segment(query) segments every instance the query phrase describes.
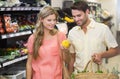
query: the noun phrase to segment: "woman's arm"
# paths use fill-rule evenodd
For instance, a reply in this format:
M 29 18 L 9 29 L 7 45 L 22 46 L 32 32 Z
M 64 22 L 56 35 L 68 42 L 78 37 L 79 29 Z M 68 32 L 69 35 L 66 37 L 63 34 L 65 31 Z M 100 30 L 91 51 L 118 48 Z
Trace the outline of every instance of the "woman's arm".
M 33 57 L 31 56 L 33 55 L 28 53 L 28 57 L 26 65 L 26 79 L 32 79 L 32 59 Z
M 69 74 L 71 75 L 74 70 L 74 68 L 75 56 L 76 54 L 75 53 L 71 53 L 71 57 L 70 61 L 68 65 Z

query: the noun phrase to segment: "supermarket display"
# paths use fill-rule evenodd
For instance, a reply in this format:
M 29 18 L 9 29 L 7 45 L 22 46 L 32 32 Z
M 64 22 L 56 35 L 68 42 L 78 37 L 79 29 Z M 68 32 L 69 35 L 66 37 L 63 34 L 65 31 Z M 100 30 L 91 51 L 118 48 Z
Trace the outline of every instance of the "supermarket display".
M 68 16 L 70 15 L 68 14 L 62 10 L 60 9 L 58 10 L 57 11 L 59 15 L 59 19 L 63 20 L 63 23 L 65 21 L 69 23 L 75 22 L 74 21 L 73 19 L 72 16 Z
M 39 3 L 39 6 L 35 1 L 29 0 L 7 0 L 5 1 L 0 1 L 0 79 L 4 77 L 4 78 L 11 79 L 20 79 L 25 78 L 25 62 L 26 64 L 27 55 L 28 51 L 25 45 L 29 36 L 34 32 L 36 20 L 37 20 L 37 14 L 40 10 L 42 6 L 46 5 L 47 4 L 43 4 Z M 15 66 L 17 67 L 14 69 L 10 69 Z M 22 65 L 22 67 L 24 67 L 22 70 L 20 69 Z M 9 2 L 11 4 L 5 4 Z M 20 67 L 18 66 L 15 65 L 19 65 L 21 66 Z M 35 3 L 30 3 L 33 2 Z M 12 71 L 13 70 L 15 71 Z
M 23 6 L 29 7 L 27 6 L 31 7 L 29 6 L 36 6 L 34 7 L 39 6 L 41 7 L 45 5 L 50 5 L 50 0 L 0 0 L 0 7 L 16 7 L 14 6 L 18 7 Z
M 111 28 L 114 24 L 112 21 L 113 17 L 111 13 L 106 10 L 102 10 L 101 12 L 100 19 L 101 17 L 101 22 L 102 22 L 107 25 L 108 25 L 110 29 L 111 29 Z

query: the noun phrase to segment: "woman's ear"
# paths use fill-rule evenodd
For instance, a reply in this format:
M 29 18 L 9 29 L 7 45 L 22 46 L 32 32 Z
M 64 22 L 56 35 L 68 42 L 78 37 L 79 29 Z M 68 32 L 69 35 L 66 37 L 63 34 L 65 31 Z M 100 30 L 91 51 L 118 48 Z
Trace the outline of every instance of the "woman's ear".
M 39 18 L 39 21 L 42 22 L 44 20 L 41 18 Z

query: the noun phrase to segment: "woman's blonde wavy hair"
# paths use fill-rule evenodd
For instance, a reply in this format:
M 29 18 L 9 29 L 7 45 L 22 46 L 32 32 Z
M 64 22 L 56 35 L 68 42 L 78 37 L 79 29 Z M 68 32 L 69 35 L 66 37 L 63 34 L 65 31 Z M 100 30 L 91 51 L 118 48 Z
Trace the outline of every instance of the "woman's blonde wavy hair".
M 56 16 L 56 21 L 58 17 L 58 15 L 57 11 L 56 11 L 50 6 L 46 6 L 42 8 L 38 14 L 38 16 L 36 17 L 38 17 L 36 25 L 36 30 L 34 34 L 35 38 L 34 39 L 33 52 L 34 52 L 33 55 L 34 60 L 35 59 L 39 56 L 38 51 L 40 47 L 42 44 L 43 39 L 44 35 L 44 28 L 43 23 L 39 20 L 42 19 L 43 19 L 50 15 L 55 14 Z M 51 29 L 49 33 L 52 35 L 55 35 L 57 32 L 57 30 L 55 29 L 52 30 Z

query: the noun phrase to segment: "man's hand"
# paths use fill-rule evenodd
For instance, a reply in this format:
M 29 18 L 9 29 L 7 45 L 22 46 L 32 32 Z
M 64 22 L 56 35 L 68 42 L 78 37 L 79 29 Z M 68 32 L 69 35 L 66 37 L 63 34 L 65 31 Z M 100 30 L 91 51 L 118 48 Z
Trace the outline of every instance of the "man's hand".
M 102 54 L 100 53 L 96 53 L 92 55 L 92 57 L 93 61 L 97 64 L 101 64 L 102 62 Z

